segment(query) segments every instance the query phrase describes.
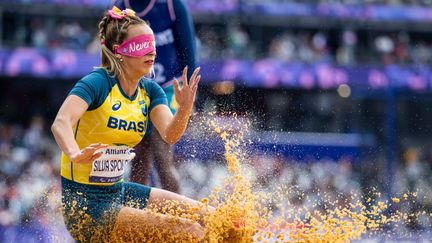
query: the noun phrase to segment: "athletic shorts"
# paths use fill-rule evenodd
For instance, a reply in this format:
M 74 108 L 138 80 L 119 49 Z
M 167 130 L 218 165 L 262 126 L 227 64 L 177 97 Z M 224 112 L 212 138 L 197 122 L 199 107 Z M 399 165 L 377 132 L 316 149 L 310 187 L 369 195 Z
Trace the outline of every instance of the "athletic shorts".
M 174 88 L 173 84 L 164 88 L 163 89 L 167 97 L 168 105 L 173 115 L 174 113 L 175 115 L 177 108 L 178 110 L 178 104 L 175 99 Z M 150 136 L 153 125 L 149 119 L 145 136 L 146 137 Z
M 75 182 L 62 177 L 61 179 L 62 189 L 62 208 L 64 220 L 67 228 L 74 239 L 78 242 L 104 242 L 108 241 L 117 218 L 117 216 L 121 208 L 126 206 L 140 209 L 144 209 L 150 196 L 151 188 L 140 184 L 129 182 L 120 182 L 110 186 L 104 186 L 88 185 Z

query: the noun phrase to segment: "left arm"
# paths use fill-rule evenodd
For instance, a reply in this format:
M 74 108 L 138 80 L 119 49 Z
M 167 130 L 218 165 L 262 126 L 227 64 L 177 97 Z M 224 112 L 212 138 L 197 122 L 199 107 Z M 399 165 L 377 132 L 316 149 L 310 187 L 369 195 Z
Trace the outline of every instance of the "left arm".
M 179 105 L 179 108 L 174 116 L 172 114 L 167 105 L 158 105 L 151 110 L 150 115 L 152 122 L 165 142 L 169 144 L 173 144 L 177 142 L 185 132 L 195 99 L 196 93 L 201 76 L 198 73 L 200 68 L 195 69 L 188 83 L 187 75 L 188 67 L 184 68 L 182 77 L 183 83 L 182 87 L 180 90 L 178 80 L 174 80 L 174 90 L 176 99 Z

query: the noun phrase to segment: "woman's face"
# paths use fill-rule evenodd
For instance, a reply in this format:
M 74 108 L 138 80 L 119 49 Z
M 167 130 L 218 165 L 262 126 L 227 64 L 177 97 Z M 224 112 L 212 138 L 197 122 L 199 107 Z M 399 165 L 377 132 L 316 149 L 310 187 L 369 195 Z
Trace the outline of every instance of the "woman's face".
M 122 57 L 123 59 L 124 70 L 125 70 L 127 76 L 134 77 L 141 77 L 146 75 L 150 73 L 153 67 L 155 61 L 156 55 L 156 51 L 153 51 L 142 57 L 131 57 L 123 55 Z M 142 24 L 138 25 L 134 25 L 128 28 L 128 35 L 127 39 L 129 39 L 140 35 L 149 34 L 153 34 L 152 29 L 146 24 Z

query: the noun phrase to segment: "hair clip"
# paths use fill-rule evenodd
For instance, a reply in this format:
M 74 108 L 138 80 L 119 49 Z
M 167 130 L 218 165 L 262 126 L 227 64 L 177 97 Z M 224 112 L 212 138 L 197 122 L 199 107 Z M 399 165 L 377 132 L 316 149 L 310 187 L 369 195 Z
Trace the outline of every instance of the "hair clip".
M 115 6 L 113 6 L 111 10 L 108 11 L 108 14 L 114 19 L 122 19 L 127 16 L 135 16 L 135 11 L 134 11 L 130 9 L 121 10 Z
M 125 15 L 126 16 L 135 16 L 135 14 L 136 12 L 128 8 L 126 8 L 126 9 L 122 11 Z

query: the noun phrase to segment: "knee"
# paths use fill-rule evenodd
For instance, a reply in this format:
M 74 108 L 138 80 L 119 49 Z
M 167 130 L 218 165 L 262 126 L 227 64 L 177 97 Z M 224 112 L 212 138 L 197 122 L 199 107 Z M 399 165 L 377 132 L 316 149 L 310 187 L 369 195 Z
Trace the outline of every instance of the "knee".
M 204 228 L 198 223 L 194 223 L 192 224 L 191 224 L 188 230 L 193 236 L 195 238 L 199 241 L 201 242 L 204 239 L 205 235 Z

